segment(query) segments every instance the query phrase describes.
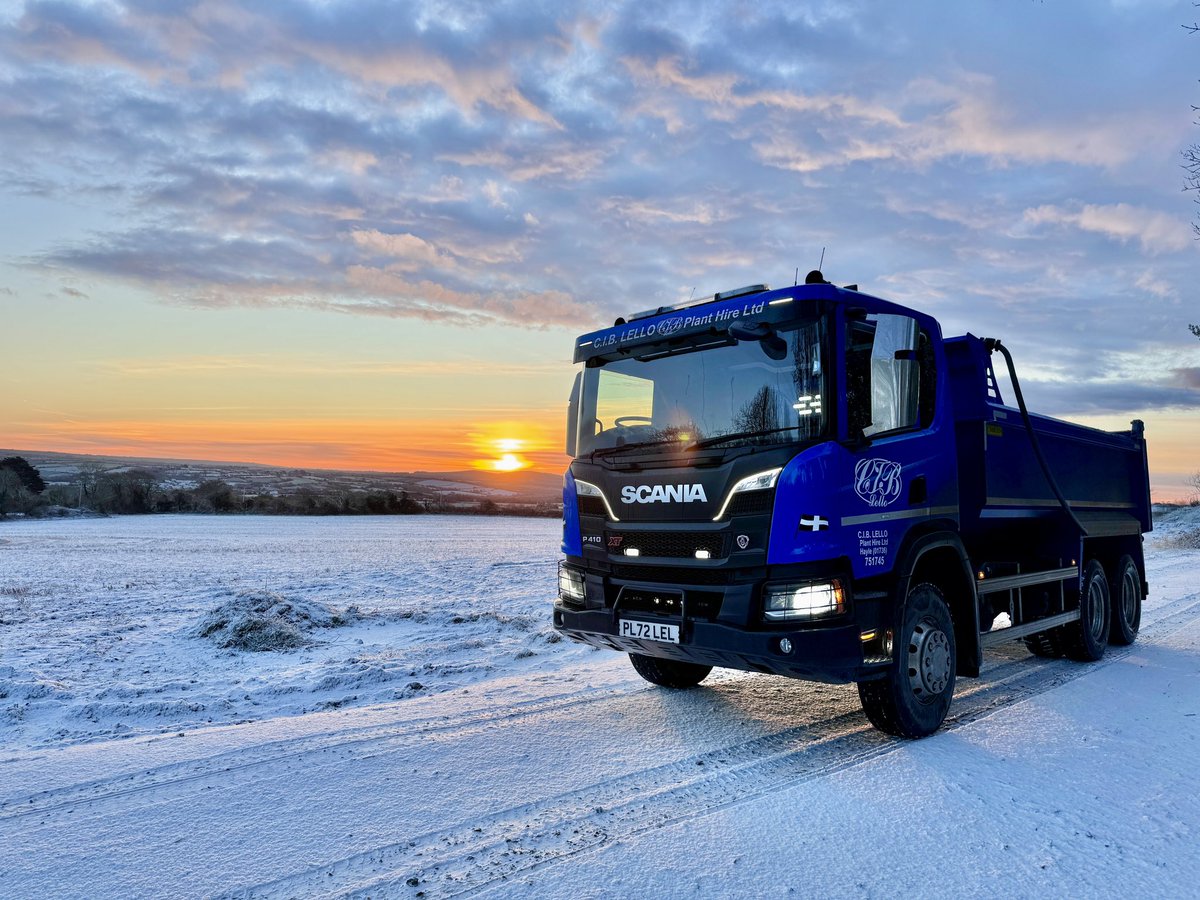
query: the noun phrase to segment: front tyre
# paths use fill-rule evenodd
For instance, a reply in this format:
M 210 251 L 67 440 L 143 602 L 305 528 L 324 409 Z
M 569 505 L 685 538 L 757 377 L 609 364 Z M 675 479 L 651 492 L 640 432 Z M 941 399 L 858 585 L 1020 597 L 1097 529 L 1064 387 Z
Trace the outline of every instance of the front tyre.
M 1118 562 L 1110 582 L 1110 588 L 1112 611 L 1112 620 L 1109 642 L 1115 645 L 1129 645 L 1135 641 L 1139 630 L 1142 605 L 1142 579 L 1140 570 L 1131 556 L 1123 555 Z
M 695 687 L 711 672 L 712 666 L 708 666 L 681 661 L 670 660 L 633 653 L 629 653 L 630 662 L 641 677 L 656 685 L 676 689 L 685 689 Z
M 884 679 L 858 683 L 858 688 L 863 709 L 871 724 L 888 734 L 908 738 L 928 736 L 939 728 L 948 712 L 956 680 L 956 647 L 952 618 L 941 591 L 933 584 L 921 583 L 911 590 L 904 605 L 900 626 L 897 630 L 892 662 Z

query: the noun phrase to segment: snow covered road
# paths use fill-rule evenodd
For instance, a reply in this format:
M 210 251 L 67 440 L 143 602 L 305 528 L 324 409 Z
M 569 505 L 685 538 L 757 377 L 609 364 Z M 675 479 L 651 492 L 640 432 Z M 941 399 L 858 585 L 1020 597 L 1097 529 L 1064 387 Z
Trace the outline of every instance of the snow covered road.
M 362 620 L 337 631 L 336 644 L 263 655 L 218 651 L 188 630 L 183 613 L 124 657 L 110 653 L 86 669 L 86 655 L 56 643 L 68 672 L 48 673 L 32 648 L 1 643 L 12 681 L 65 674 L 58 708 L 29 700 L 0 736 L 0 894 L 11 896 L 445 896 L 468 894 L 571 896 L 867 896 L 915 891 L 941 896 L 1192 894 L 1200 811 L 1192 770 L 1200 751 L 1200 594 L 1192 576 L 1196 551 L 1158 548 L 1149 557 L 1150 596 L 1137 645 L 1111 649 L 1100 664 L 1034 660 L 1018 645 L 988 656 L 983 679 L 962 680 L 944 732 L 917 743 L 893 740 L 867 727 L 853 688 L 812 685 L 745 673 L 715 673 L 699 690 L 674 694 L 647 686 L 620 656 L 549 643 L 537 626 L 499 627 L 489 592 L 429 599 L 424 625 L 402 615 L 411 600 L 384 591 Z M 194 696 L 229 698 L 254 678 L 291 684 L 274 708 L 240 706 L 259 715 L 245 724 L 166 723 L 132 712 L 126 728 L 142 734 L 114 740 L 111 714 L 84 734 L 71 709 L 94 702 L 88 671 L 119 672 L 133 692 L 152 691 L 156 675 L 131 672 L 151 649 L 187 653 L 200 674 Z M 283 580 L 268 548 L 243 546 L 236 575 L 210 561 L 213 584 L 189 571 L 198 613 L 220 591 L 247 587 L 291 591 L 351 551 L 325 532 L 311 546 L 309 566 Z M 353 671 L 352 657 L 370 671 L 387 652 L 397 673 L 419 660 L 436 665 L 429 689 L 366 696 L 325 709 L 297 709 L 297 697 L 324 697 L 326 670 Z M 547 610 L 554 569 L 513 555 L 508 544 L 502 550 L 526 575 L 505 577 L 516 617 Z M 466 572 L 491 573 L 500 539 L 524 548 L 557 523 L 481 522 L 479 558 L 460 561 Z M 439 632 L 471 624 L 439 617 L 453 606 L 494 613 L 474 619 L 482 634 L 453 649 Z M 387 576 L 377 564 L 352 572 L 360 587 Z M 25 540 L 44 522 L 0 531 L 0 540 Z M 0 592 L 30 584 L 31 569 L 13 578 L 0 573 Z M 183 669 L 166 658 L 157 676 L 175 683 Z M 204 523 L 181 518 L 181 527 L 203 538 Z M 118 535 L 134 519 L 105 523 Z M 50 525 L 67 533 L 85 522 Z M 458 655 L 477 667 L 455 668 Z

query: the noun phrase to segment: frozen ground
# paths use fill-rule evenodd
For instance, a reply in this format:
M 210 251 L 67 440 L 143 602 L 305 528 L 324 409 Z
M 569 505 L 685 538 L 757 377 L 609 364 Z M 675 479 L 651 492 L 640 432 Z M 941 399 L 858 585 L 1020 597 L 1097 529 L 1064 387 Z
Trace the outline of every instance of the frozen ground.
M 1094 664 L 1034 661 L 1019 645 L 989 656 L 983 679 L 961 681 L 945 731 L 920 742 L 893 741 L 866 726 L 853 687 L 825 687 L 742 673 L 716 673 L 697 691 L 670 694 L 642 683 L 620 656 L 555 642 L 547 626 L 559 524 L 523 519 L 293 519 L 162 517 L 0 524 L 0 895 L 7 897 L 196 895 L 293 896 L 873 896 L 915 893 L 937 896 L 1193 896 L 1200 809 L 1193 773 L 1200 751 L 1200 593 L 1195 582 L 1200 509 L 1163 518 L 1148 555 L 1149 596 L 1139 642 Z M 292 648 L 258 653 L 235 648 L 256 642 Z
M 459 517 L 406 517 L 301 519 L 268 517 L 150 516 L 63 522 L 0 522 L 0 746 L 57 744 L 384 702 L 460 688 L 497 673 L 540 675 L 543 657 L 559 639 L 549 626 L 548 605 L 556 588 L 558 521 Z M 222 646 L 229 628 L 200 637 L 217 612 L 237 613 L 274 629 L 287 653 L 245 653 Z M 581 658 L 584 650 L 563 647 L 556 659 Z

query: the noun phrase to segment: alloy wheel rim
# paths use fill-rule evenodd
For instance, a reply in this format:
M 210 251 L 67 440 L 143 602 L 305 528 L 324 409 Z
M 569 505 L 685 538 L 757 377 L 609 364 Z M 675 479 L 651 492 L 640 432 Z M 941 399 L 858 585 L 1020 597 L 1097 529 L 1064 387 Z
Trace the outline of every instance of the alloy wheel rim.
M 1132 567 L 1127 567 L 1123 575 L 1121 594 L 1121 605 L 1122 615 L 1126 624 L 1132 627 L 1135 619 L 1139 589 L 1136 573 Z
M 924 618 L 915 625 L 908 647 L 908 675 L 911 689 L 916 698 L 929 703 L 944 692 L 950 679 L 952 659 L 949 637 L 932 619 Z
M 1090 633 L 1097 641 L 1102 634 L 1104 625 L 1104 586 L 1101 577 L 1093 578 L 1088 586 L 1089 608 L 1088 612 Z

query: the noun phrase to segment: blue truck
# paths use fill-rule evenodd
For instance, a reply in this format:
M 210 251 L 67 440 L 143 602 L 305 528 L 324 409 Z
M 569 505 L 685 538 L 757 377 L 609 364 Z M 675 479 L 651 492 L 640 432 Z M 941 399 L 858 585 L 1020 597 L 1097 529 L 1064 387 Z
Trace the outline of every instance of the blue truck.
M 626 653 L 642 678 L 668 688 L 693 688 L 716 666 L 830 683 L 856 682 L 865 714 L 876 728 L 906 738 L 937 731 L 948 711 L 957 676 L 978 677 L 985 646 L 1021 639 L 1037 656 L 1099 660 L 1108 643 L 1129 644 L 1136 638 L 1146 586 L 1142 534 L 1152 529 L 1143 423 L 1110 433 L 1027 412 L 1009 352 L 1001 341 L 969 335 L 945 338 L 934 317 L 831 282 L 816 270 L 803 283 L 775 291 L 758 284 L 687 305 L 646 311 L 579 338 L 573 352 L 578 372 L 568 404 L 567 453 L 573 458 L 564 480 L 564 526 L 554 626 L 571 639 Z M 1006 361 L 1017 406 L 1004 403 L 992 361 L 998 353 Z

